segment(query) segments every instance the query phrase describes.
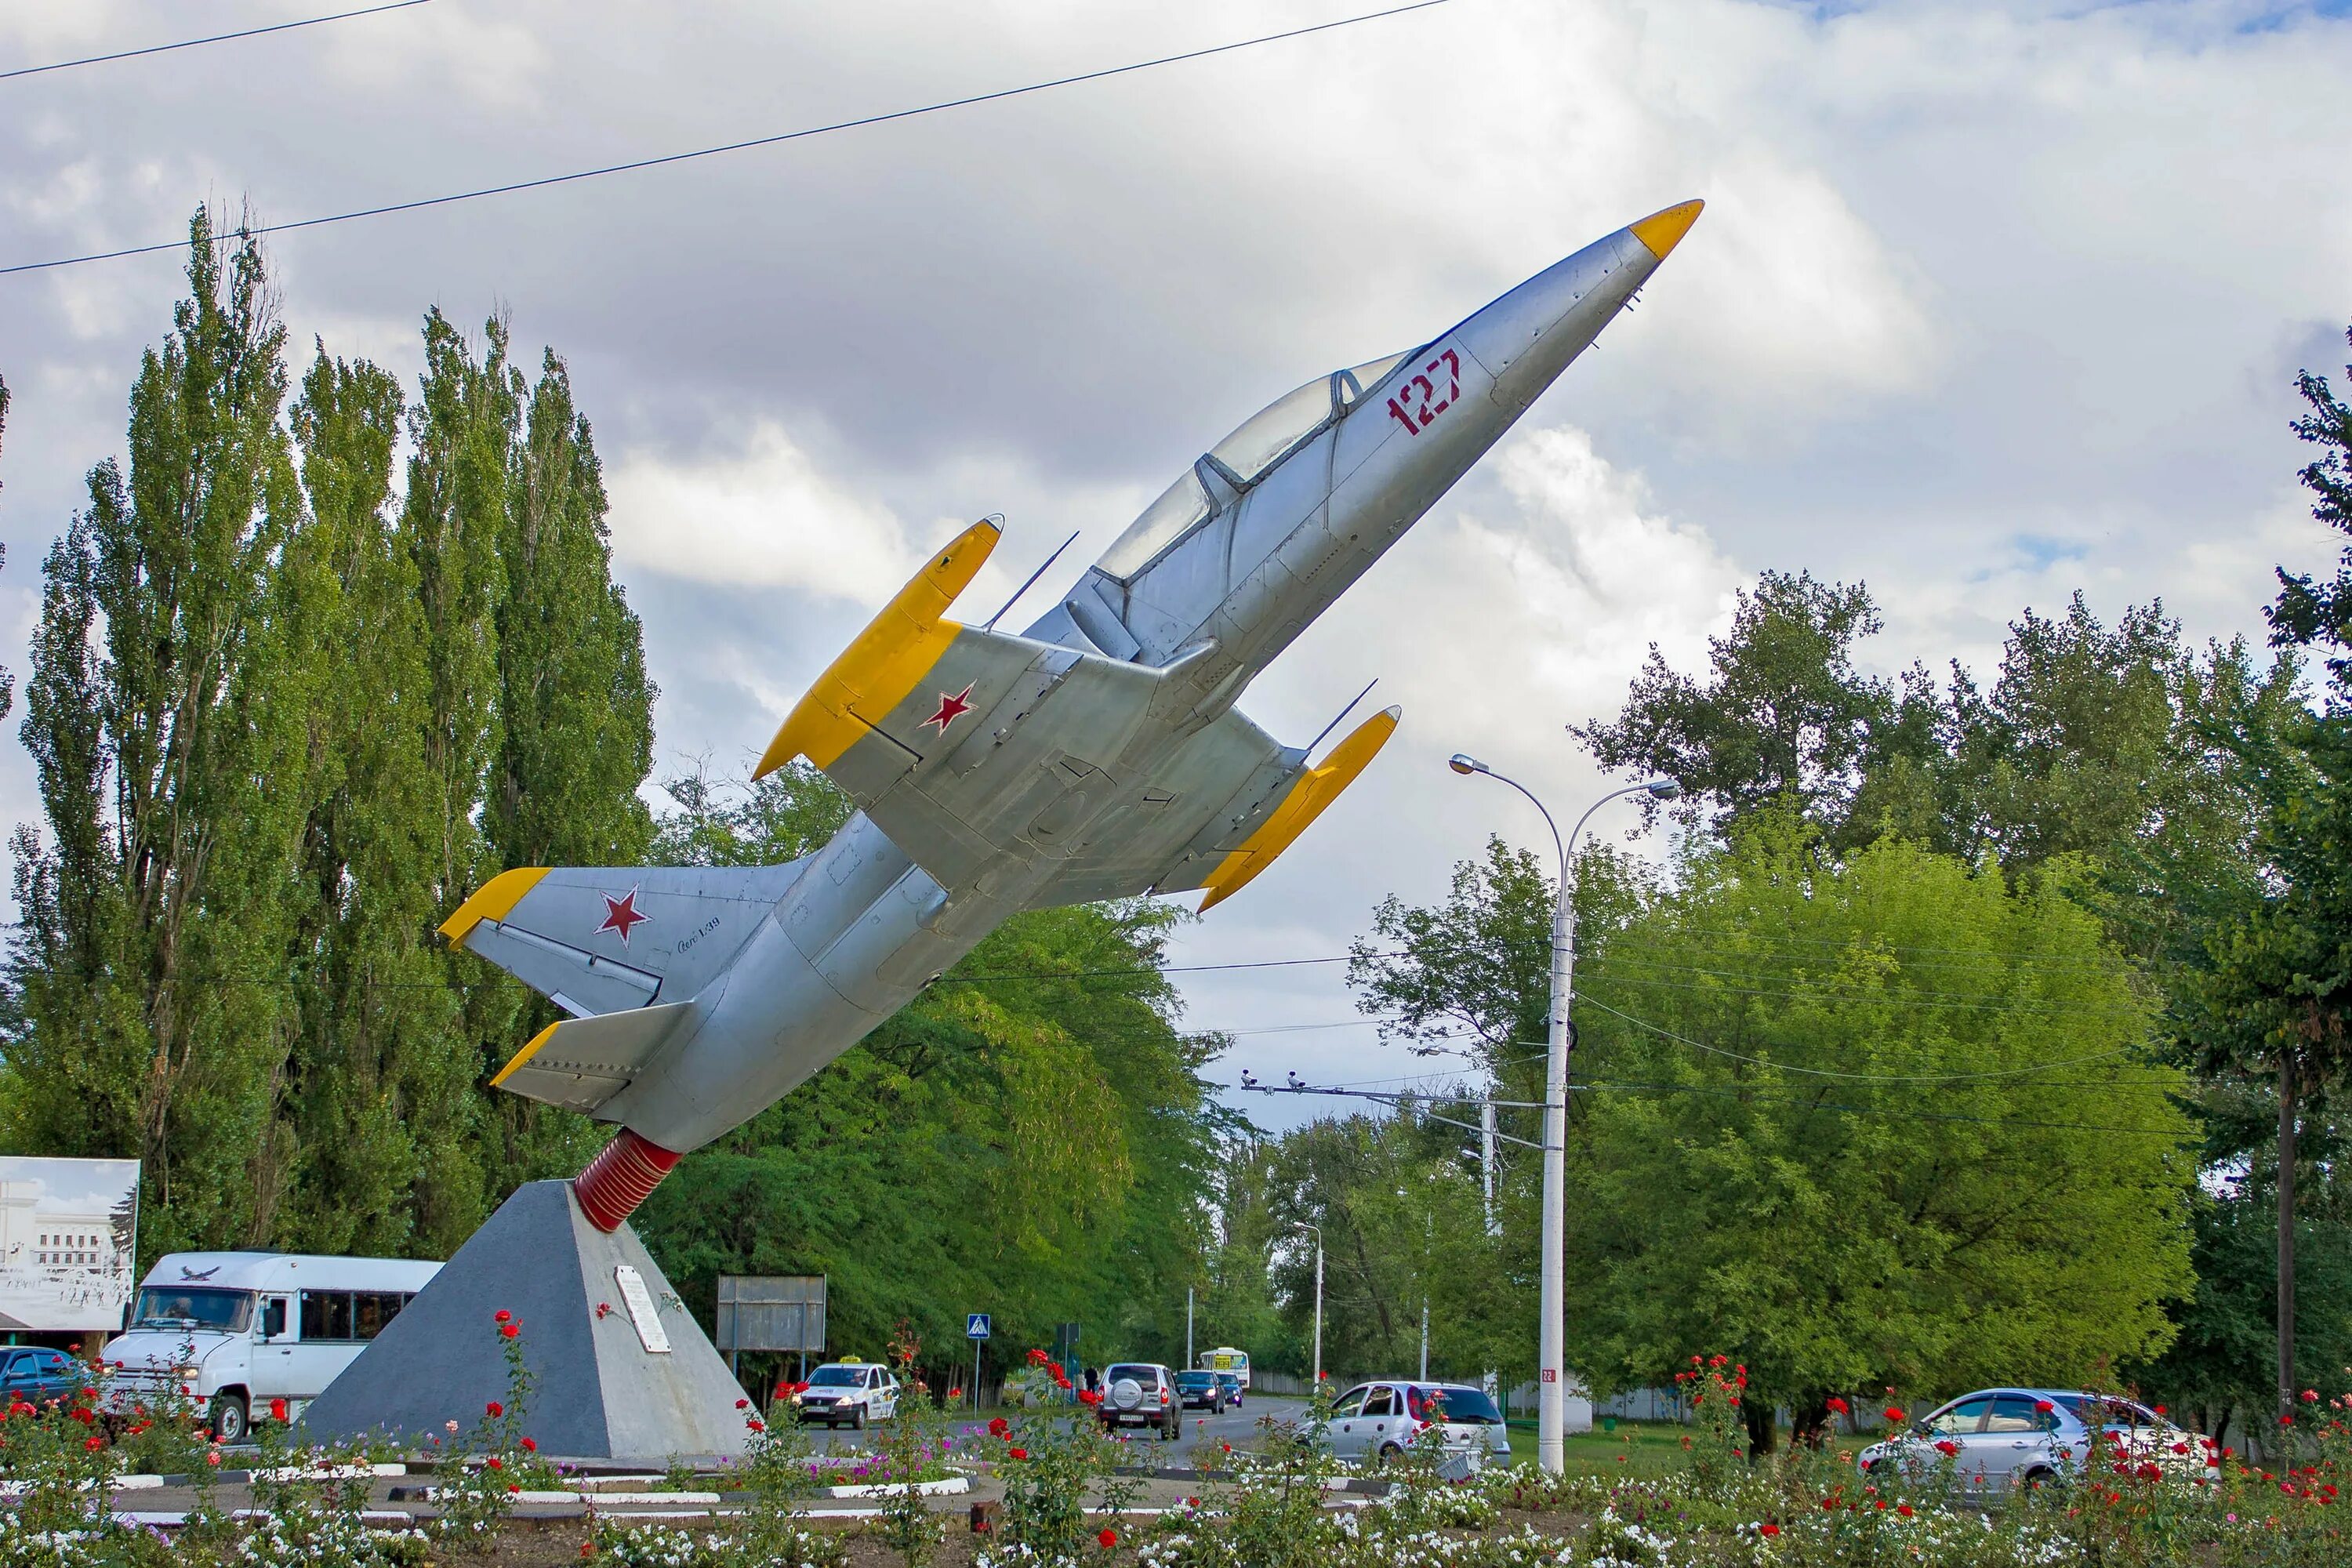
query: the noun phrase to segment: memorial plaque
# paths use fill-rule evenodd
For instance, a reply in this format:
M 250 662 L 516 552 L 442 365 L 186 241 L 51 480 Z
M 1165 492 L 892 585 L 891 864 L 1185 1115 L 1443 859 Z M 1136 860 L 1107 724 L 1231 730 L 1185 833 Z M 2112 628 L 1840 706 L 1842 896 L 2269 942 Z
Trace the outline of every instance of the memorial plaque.
M 659 1319 L 657 1306 L 640 1272 L 633 1266 L 623 1264 L 615 1268 L 615 1280 L 624 1303 L 644 1347 L 649 1353 L 667 1354 L 672 1350 L 668 1336 Z

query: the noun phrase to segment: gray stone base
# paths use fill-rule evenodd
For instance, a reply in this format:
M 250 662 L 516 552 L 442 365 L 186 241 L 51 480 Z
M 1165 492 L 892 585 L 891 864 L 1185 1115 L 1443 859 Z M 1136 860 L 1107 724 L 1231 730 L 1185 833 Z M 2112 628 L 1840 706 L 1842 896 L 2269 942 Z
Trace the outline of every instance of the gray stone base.
M 520 1327 L 525 1362 L 538 1381 L 529 1402 L 524 1428 L 545 1456 L 660 1463 L 673 1457 L 732 1456 L 745 1450 L 744 1393 L 628 1226 L 608 1235 L 588 1224 L 567 1182 L 549 1180 L 520 1187 L 300 1417 L 310 1441 L 382 1433 L 421 1449 L 452 1420 L 469 1430 L 491 1401 L 507 1399 L 509 1378 L 494 1314 L 504 1309 Z M 670 1348 L 665 1354 L 647 1351 L 634 1322 L 615 1273 L 625 1264 L 639 1271 Z

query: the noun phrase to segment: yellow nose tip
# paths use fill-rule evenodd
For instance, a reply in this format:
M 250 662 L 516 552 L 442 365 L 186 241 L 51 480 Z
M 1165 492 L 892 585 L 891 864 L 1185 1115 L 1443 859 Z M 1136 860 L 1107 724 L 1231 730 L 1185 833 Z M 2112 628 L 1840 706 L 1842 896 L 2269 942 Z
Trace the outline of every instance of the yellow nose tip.
M 1694 199 L 1664 209 L 1630 226 L 1631 231 L 1660 259 L 1664 258 L 1677 245 L 1700 216 L 1705 205 L 1702 200 Z

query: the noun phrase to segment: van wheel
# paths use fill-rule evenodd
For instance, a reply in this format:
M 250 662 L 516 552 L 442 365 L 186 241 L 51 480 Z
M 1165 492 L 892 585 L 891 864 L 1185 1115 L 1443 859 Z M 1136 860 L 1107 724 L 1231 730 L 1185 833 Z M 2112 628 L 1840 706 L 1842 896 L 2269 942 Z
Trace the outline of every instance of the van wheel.
M 208 1422 L 216 1441 L 224 1445 L 242 1444 L 249 1436 L 248 1408 L 245 1399 L 236 1394 L 225 1393 L 215 1396 L 209 1406 Z
M 1400 1446 L 1393 1443 L 1384 1443 L 1378 1451 L 1377 1463 L 1381 1468 L 1385 1468 L 1402 1460 L 1403 1457 L 1403 1450 Z
M 2057 1479 L 2054 1471 L 2042 1468 L 2036 1468 L 2026 1472 L 2021 1479 L 2021 1485 L 2026 1491 L 2035 1491 L 2053 1486 Z
M 867 1426 L 868 1415 L 867 1408 L 861 1404 L 853 1414 L 851 1424 L 853 1430 L 862 1431 Z

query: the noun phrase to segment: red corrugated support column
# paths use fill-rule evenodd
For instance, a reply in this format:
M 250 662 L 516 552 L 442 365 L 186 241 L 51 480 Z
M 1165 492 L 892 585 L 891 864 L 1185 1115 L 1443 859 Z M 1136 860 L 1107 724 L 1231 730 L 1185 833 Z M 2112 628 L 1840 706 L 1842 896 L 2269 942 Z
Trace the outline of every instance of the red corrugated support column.
M 590 1164 L 572 1184 L 587 1217 L 599 1230 L 609 1233 L 617 1229 L 678 1162 L 680 1155 L 655 1144 L 625 1128 Z

